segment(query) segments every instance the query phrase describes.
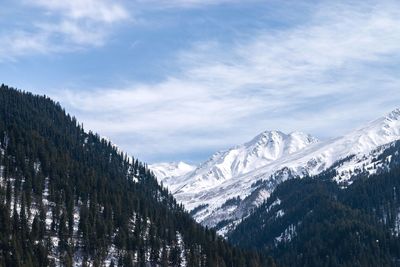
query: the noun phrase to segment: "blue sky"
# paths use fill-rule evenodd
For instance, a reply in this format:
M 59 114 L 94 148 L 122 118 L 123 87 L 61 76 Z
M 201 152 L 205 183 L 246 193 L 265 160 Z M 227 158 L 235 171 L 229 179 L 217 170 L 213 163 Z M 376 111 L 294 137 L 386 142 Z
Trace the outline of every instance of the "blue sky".
M 287 132 L 298 130 L 310 133 L 321 139 L 343 134 L 400 106 L 400 2 L 387 0 L 348 1 L 208 0 L 68 0 L 3 0 L 0 12 L 0 82 L 29 91 L 50 96 L 58 101 L 80 120 L 85 127 L 111 139 L 125 151 L 148 162 L 173 161 L 182 160 L 194 163 L 204 160 L 214 152 L 248 140 L 262 131 L 275 129 Z

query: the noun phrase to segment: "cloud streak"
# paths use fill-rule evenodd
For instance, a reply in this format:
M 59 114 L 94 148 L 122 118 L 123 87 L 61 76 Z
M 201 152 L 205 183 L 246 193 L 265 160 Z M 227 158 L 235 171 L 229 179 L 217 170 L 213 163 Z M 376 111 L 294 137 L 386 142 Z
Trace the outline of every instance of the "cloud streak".
M 241 1 L 239 0 L 136 0 L 136 3 L 145 6 L 147 6 L 154 9 L 165 8 L 195 8 L 211 6 L 219 5 L 224 4 L 234 4 L 241 3 Z M 261 1 L 259 0 L 248 0 L 248 3 L 259 2 Z
M 400 42 L 400 4 L 391 1 L 371 2 L 363 4 L 346 3 L 334 4 L 325 2 L 315 9 L 312 16 L 303 24 L 280 30 L 249 32 L 247 38 L 238 40 L 231 46 L 214 41 L 196 42 L 190 50 L 179 53 L 176 64 L 181 68 L 181 73 L 156 84 L 145 84 L 131 83 L 123 89 L 104 88 L 84 93 L 69 91 L 60 94 L 56 97 L 78 114 L 88 128 L 94 129 L 121 142 L 122 147 L 151 161 L 175 159 L 180 156 L 189 154 L 194 151 L 211 151 L 244 141 L 264 129 L 303 130 L 325 137 L 341 134 L 356 124 L 383 114 L 400 100 L 399 88 L 400 84 L 396 69 L 392 65 L 399 62 Z
M 175 60 L 170 61 L 165 72 L 157 60 L 152 66 L 159 67 L 161 79 L 147 81 L 126 78 L 130 70 L 123 73 L 124 82 L 121 86 L 117 80 L 112 87 L 98 88 L 82 85 L 47 93 L 58 100 L 88 128 L 111 138 L 125 150 L 148 161 L 183 160 L 200 160 L 213 151 L 246 141 L 262 130 L 277 129 L 285 131 L 302 130 L 324 138 L 340 134 L 395 107 L 400 101 L 400 80 L 398 76 L 400 56 L 400 3 L 391 0 L 347 1 L 313 1 L 313 5 L 304 3 L 297 8 L 308 9 L 295 11 L 307 15 L 293 19 L 294 10 L 288 10 L 288 4 L 279 5 L 278 1 L 273 1 L 273 9 L 280 14 L 248 24 L 249 20 L 225 25 L 224 17 L 217 17 L 215 11 L 229 13 L 229 8 L 233 9 L 230 19 L 237 14 L 238 5 L 244 5 L 243 1 L 213 0 L 132 1 L 90 0 L 34 0 L 22 2 L 21 7 L 39 15 L 33 19 L 23 20 L 9 28 L 3 27 L 0 31 L 0 62 L 17 61 L 24 56 L 71 52 L 104 46 L 120 26 L 135 24 L 137 17 L 144 25 L 136 32 L 147 31 L 136 41 L 141 44 L 119 53 L 107 49 L 109 68 L 104 68 L 100 75 L 130 67 L 128 62 L 121 66 L 118 58 L 137 55 L 130 51 L 143 49 L 151 41 L 160 44 L 143 50 L 143 54 L 156 52 L 152 48 L 165 54 L 166 48 L 173 50 L 177 47 L 163 47 L 163 41 L 169 29 L 187 18 L 192 26 L 179 31 L 170 30 L 174 34 L 199 29 L 201 22 L 210 19 L 216 28 L 221 23 L 219 30 L 207 35 L 184 36 L 192 41 L 191 46 L 176 52 Z M 126 29 L 123 40 L 114 47 L 123 49 L 125 41 L 130 42 L 135 34 Z M 227 28 L 231 29 L 229 39 L 215 36 Z M 85 62 L 90 70 L 92 76 L 98 75 L 92 62 Z M 152 23 L 156 16 L 158 31 L 152 32 Z M 211 15 L 200 7 L 213 8 Z M 132 69 L 145 60 L 145 54 Z M 159 34 L 166 30 L 159 39 L 151 34 Z M 84 59 L 93 60 L 93 53 Z M 144 76 L 150 70 L 143 69 Z M 109 61 L 115 54 L 117 59 Z M 100 76 L 98 84 L 103 83 Z M 258 9 L 257 16 L 262 16 Z
M 71 0 L 67 1 L 57 0 L 35 0 L 27 2 L 31 5 L 43 8 L 48 12 L 55 13 L 60 13 L 64 16 L 73 20 L 86 20 L 97 21 L 105 23 L 111 23 L 126 19 L 130 16 L 127 11 L 121 4 L 117 4 L 113 1 L 105 0 Z
M 60 52 L 74 51 L 88 47 L 102 46 L 109 35 L 113 26 L 117 23 L 131 19 L 129 12 L 121 3 L 107 0 L 72 0 L 68 1 L 54 0 L 33 0 L 22 2 L 21 9 L 31 8 L 33 12 L 40 14 L 32 20 L 24 21 L 18 24 L 18 28 L 12 28 L 4 32 L 0 37 L 0 61 L 9 60 L 17 60 L 19 57 L 38 54 L 48 54 Z

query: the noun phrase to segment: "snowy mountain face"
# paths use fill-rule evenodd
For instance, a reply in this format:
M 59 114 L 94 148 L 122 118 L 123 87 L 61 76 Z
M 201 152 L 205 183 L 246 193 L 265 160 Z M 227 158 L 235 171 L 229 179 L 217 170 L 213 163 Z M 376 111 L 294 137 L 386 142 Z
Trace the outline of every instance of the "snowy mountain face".
M 294 132 L 290 134 L 285 134 L 278 131 L 265 131 L 247 143 L 237 146 L 225 151 L 218 152 L 212 156 L 209 160 L 202 164 L 194 170 L 184 175 L 173 178 L 163 179 L 163 174 L 161 173 L 158 178 L 172 191 L 179 201 L 183 202 L 188 210 L 199 209 L 200 206 L 205 205 L 221 206 L 228 199 L 240 196 L 241 198 L 244 190 L 241 185 L 233 187 L 229 190 L 218 187 L 231 182 L 241 182 L 236 178 L 246 174 L 255 170 L 303 149 L 309 145 L 317 143 L 317 139 L 309 135 L 299 132 Z M 217 194 L 221 190 L 225 190 L 224 194 Z M 150 166 L 156 173 L 156 166 Z M 172 166 L 165 163 L 163 170 L 167 166 Z M 214 198 L 209 193 L 216 196 Z M 250 187 L 251 183 L 246 186 Z M 206 198 L 208 201 L 203 202 Z
M 196 166 L 188 164 L 184 162 L 173 162 L 169 163 L 158 163 L 149 165 L 149 167 L 153 172 L 157 178 L 159 182 L 170 179 L 171 178 L 178 177 L 186 174 L 192 171 L 196 168 Z
M 228 150 L 215 153 L 209 160 L 202 164 L 192 172 L 178 178 L 172 180 L 167 184 L 173 192 L 190 192 L 213 187 L 218 184 L 221 184 L 235 177 L 246 174 L 256 169 L 269 164 L 279 159 L 287 156 L 302 149 L 311 144 L 319 142 L 315 137 L 299 132 L 295 132 L 288 135 L 278 131 L 266 131 L 259 135 L 249 142 L 239 146 L 234 147 Z
M 194 170 L 184 175 L 169 179 L 164 182 L 175 196 L 192 214 L 196 220 L 208 226 L 217 228 L 222 235 L 233 228 L 240 219 L 247 216 L 252 209 L 260 205 L 270 194 L 279 183 L 291 178 L 299 178 L 309 175 L 315 175 L 332 168 L 339 174 L 333 179 L 344 186 L 352 181 L 357 174 L 372 174 L 385 169 L 385 165 L 390 164 L 390 156 L 379 161 L 375 161 L 393 142 L 400 139 L 400 108 L 344 136 L 321 142 L 309 135 L 298 132 L 287 134 L 278 131 L 264 132 L 245 144 L 215 154 L 207 161 Z
M 289 155 L 300 150 L 309 145 L 317 142 L 317 139 L 303 133 L 295 132 L 287 135 L 278 131 L 266 131 L 259 135 L 249 142 L 225 151 L 217 153 L 208 161 L 198 168 L 193 175 L 201 176 L 201 180 L 222 181 L 244 174 L 248 173 L 253 170 L 266 165 L 278 159 Z

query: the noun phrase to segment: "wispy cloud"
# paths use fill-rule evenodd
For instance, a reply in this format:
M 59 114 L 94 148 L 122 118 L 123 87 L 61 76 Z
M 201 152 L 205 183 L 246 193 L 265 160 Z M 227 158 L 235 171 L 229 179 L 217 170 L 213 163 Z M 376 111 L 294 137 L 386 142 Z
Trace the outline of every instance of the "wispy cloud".
M 43 8 L 48 12 L 53 13 L 62 14 L 62 16 L 75 20 L 88 19 L 86 20 L 97 21 L 106 23 L 110 23 L 126 19 L 129 15 L 126 9 L 122 5 L 110 0 L 71 0 L 67 1 L 57 0 L 31 0 L 26 2 L 28 4 Z
M 144 5 L 153 8 L 192 8 L 205 7 L 214 5 L 227 4 L 234 4 L 242 2 L 243 1 L 237 0 L 135 0 L 136 3 Z M 255 2 L 260 2 L 260 0 L 248 0 L 248 3 Z
M 182 72 L 157 84 L 131 84 L 122 89 L 101 89 L 86 93 L 67 92 L 57 96 L 72 110 L 77 112 L 88 128 L 94 129 L 121 141 L 124 148 L 150 160 L 168 159 L 194 151 L 209 151 L 243 141 L 264 129 L 303 130 L 322 136 L 341 134 L 352 125 L 379 115 L 393 106 L 400 100 L 398 70 L 393 66 L 399 63 L 400 41 L 400 4 L 395 1 L 370 1 L 363 3 L 331 3 L 325 2 L 315 8 L 312 16 L 305 23 L 281 30 L 248 32 L 245 39 L 238 39 L 232 46 L 212 41 L 196 43 L 191 50 L 181 52 L 176 59 Z
M 22 56 L 26 54 L 28 50 L 30 54 L 31 53 L 43 53 L 48 50 L 47 38 L 46 34 L 33 34 L 28 32 L 22 31 L 16 31 L 0 37 L 0 62 L 4 60 L 11 61 L 15 59 L 15 57 Z
M 14 27 L 8 29 L 4 29 L 0 38 L 0 61 L 5 60 L 14 60 L 22 56 L 37 54 L 46 54 L 50 53 L 72 51 L 83 48 L 103 45 L 114 24 L 131 18 L 129 13 L 125 7 L 117 1 L 101 0 L 71 0 L 67 1 L 57 0 L 33 0 L 20 2 L 20 8 L 30 10 L 38 15 L 27 20 L 23 20 Z M 12 17 L 13 13 L 8 15 Z

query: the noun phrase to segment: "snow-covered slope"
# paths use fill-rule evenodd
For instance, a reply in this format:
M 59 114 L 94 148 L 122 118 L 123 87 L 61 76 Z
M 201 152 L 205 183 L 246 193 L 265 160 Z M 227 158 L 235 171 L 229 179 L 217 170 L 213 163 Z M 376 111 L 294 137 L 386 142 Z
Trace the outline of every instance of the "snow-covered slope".
M 263 202 L 277 185 L 286 179 L 318 174 L 332 166 L 339 172 L 335 180 L 344 184 L 350 183 L 354 173 L 358 171 L 373 173 L 377 170 L 372 161 L 392 142 L 400 139 L 400 108 L 385 116 L 341 137 L 318 143 L 317 140 L 309 135 L 296 132 L 288 135 L 275 131 L 262 133 L 251 141 L 223 152 L 217 153 L 195 170 L 184 175 L 167 181 L 167 185 L 178 200 L 184 204 L 187 209 L 192 211 L 194 218 L 206 225 L 219 228 L 223 232 L 230 221 L 230 227 L 238 220 L 247 215 L 251 209 Z
M 193 192 L 215 187 L 215 186 L 223 183 L 233 178 L 250 172 L 256 169 L 269 164 L 281 158 L 285 157 L 302 149 L 311 144 L 318 143 L 317 139 L 309 135 L 299 132 L 294 132 L 289 134 L 285 134 L 279 131 L 265 131 L 246 143 L 227 150 L 215 153 L 209 160 L 202 164 L 192 172 L 180 177 L 170 180 L 168 185 L 173 192 Z
M 185 175 L 186 174 L 194 170 L 196 167 L 195 165 L 191 165 L 181 161 L 181 162 L 159 163 L 157 163 L 149 165 L 149 167 L 153 172 L 159 181 L 163 181 L 172 178 Z

